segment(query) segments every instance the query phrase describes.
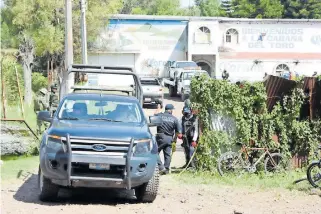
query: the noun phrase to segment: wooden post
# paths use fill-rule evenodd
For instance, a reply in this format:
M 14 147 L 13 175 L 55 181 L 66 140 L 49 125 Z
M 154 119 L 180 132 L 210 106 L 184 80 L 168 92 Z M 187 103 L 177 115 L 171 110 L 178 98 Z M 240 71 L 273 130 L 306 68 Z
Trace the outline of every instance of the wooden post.
M 20 100 L 22 114 L 23 118 L 25 118 L 24 115 L 24 107 L 22 98 L 20 89 L 20 85 L 18 75 L 17 67 L 15 65 L 15 70 L 17 82 L 18 89 Z
M 47 73 L 48 85 L 47 88 L 49 92 L 50 89 L 50 76 L 49 65 L 49 61 L 47 61 Z
M 2 91 L 2 100 L 3 114 L 3 118 L 6 118 L 6 114 L 5 103 L 5 87 L 4 76 L 3 72 L 4 74 L 3 67 L 3 57 L 1 60 L 1 75 Z
M 310 120 L 314 119 L 313 118 L 313 98 L 314 86 L 315 79 L 312 77 L 313 78 L 309 78 L 309 87 L 310 95 L 309 99 L 310 103 L 309 108 L 310 112 L 308 113 L 310 113 L 309 117 L 310 115 Z

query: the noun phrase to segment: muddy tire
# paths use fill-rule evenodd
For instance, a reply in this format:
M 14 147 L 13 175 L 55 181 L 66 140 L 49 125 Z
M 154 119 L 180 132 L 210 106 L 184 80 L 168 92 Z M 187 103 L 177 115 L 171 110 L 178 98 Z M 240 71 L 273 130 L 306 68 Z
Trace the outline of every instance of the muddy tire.
M 157 164 L 155 170 L 153 177 L 146 183 L 142 185 L 135 189 L 135 194 L 138 201 L 145 203 L 150 203 L 154 201 L 156 199 L 158 191 L 159 185 L 159 169 Z
M 169 96 L 171 97 L 175 97 L 177 95 L 177 91 L 175 90 L 176 88 L 172 86 L 169 86 Z
M 40 200 L 45 202 L 46 201 L 56 201 L 58 196 L 59 186 L 52 183 L 49 179 L 44 177 L 41 171 L 40 167 L 39 166 L 38 177 L 38 187 L 40 192 L 39 197 Z

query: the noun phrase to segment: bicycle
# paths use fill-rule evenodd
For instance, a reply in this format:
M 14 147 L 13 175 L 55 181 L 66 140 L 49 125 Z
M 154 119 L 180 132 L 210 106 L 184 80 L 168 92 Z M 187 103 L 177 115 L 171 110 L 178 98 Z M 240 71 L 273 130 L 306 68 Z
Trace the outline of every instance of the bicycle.
M 268 148 L 254 148 L 248 147 L 241 143 L 238 143 L 242 145 L 241 149 L 237 152 L 226 152 L 222 154 L 218 160 L 218 166 L 217 166 L 219 174 L 222 176 L 225 174 L 223 171 L 238 173 L 242 172 L 245 170 L 250 173 L 254 173 L 258 170 L 256 166 L 264 159 L 264 165 L 265 173 L 271 172 L 275 172 L 279 170 L 285 170 L 286 166 L 282 164 L 284 158 L 282 154 L 278 153 L 271 153 Z M 253 153 L 258 153 L 259 151 L 263 151 L 263 153 L 254 163 L 254 157 Z M 245 159 L 242 157 L 245 156 Z M 249 153 L 251 150 L 251 154 Z
M 318 152 L 320 149 L 321 151 L 321 146 L 318 146 L 318 150 L 315 154 L 316 158 L 320 159 L 318 160 L 312 161 L 312 163 L 308 166 L 307 171 L 307 179 L 311 185 L 315 188 L 321 188 L 321 186 L 320 184 L 316 184 L 320 181 L 321 181 L 321 160 L 320 156 Z M 312 173 L 315 168 L 316 170 L 316 174 L 314 174 Z

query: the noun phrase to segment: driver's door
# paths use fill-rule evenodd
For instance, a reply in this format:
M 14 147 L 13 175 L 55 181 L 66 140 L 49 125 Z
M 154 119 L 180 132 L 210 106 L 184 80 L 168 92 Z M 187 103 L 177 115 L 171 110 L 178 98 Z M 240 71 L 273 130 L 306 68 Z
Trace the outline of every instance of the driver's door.
M 178 88 L 177 89 L 180 94 L 181 92 L 182 87 L 183 89 L 183 74 L 185 73 L 182 72 L 179 77 L 178 82 L 178 86 L 177 84 Z

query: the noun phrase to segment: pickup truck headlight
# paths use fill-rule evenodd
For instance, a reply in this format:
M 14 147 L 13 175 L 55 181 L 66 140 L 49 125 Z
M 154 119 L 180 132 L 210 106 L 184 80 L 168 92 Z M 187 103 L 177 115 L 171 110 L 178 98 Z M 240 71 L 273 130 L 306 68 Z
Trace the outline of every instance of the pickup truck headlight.
M 152 139 L 142 139 L 140 140 L 135 140 L 133 150 L 134 154 L 144 154 L 150 152 L 152 149 L 153 144 Z
M 46 145 L 47 147 L 58 151 L 58 149 L 59 151 L 62 147 L 65 152 L 66 150 L 64 143 L 62 141 L 62 137 L 54 135 L 48 135 L 47 138 Z

